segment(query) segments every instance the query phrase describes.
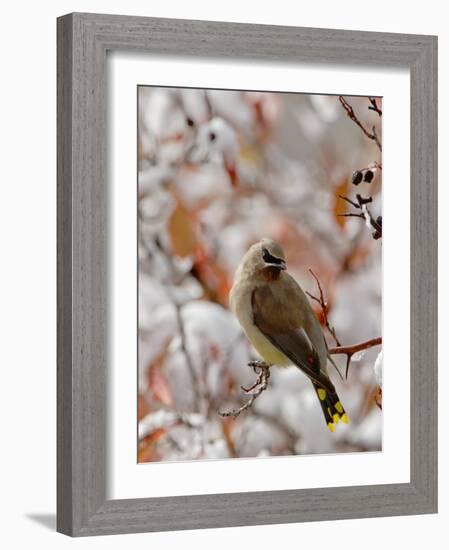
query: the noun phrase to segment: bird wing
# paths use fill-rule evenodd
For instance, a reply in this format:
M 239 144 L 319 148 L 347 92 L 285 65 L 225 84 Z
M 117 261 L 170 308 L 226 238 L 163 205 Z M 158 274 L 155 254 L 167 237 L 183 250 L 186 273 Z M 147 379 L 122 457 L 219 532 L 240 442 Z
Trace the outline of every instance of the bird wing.
M 306 374 L 312 380 L 329 391 L 334 393 L 335 389 L 326 372 L 321 368 L 319 356 L 301 322 L 300 313 L 300 305 L 294 292 L 289 293 L 287 288 L 282 300 L 277 298 L 268 285 L 263 285 L 255 288 L 252 294 L 252 308 L 254 323 L 268 340 Z M 279 315 L 280 310 L 283 314 Z

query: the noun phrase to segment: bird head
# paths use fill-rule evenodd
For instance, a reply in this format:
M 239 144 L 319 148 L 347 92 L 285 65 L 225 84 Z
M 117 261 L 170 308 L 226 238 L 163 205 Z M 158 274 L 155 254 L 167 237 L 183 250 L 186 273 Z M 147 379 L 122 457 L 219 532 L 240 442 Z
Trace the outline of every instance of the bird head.
M 286 269 L 285 256 L 281 246 L 272 239 L 265 238 L 251 246 L 245 255 L 242 261 L 242 269 L 246 272 L 255 275 L 260 275 L 266 278 L 271 276 L 275 278 L 279 276 L 280 272 Z

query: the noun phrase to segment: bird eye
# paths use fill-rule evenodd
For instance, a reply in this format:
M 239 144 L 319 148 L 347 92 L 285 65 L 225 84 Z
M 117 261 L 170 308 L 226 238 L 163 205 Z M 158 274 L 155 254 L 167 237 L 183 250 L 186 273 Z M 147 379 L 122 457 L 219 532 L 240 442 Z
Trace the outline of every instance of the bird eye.
M 270 255 L 267 249 L 265 248 L 263 248 L 262 251 L 262 257 L 265 262 L 269 262 Z

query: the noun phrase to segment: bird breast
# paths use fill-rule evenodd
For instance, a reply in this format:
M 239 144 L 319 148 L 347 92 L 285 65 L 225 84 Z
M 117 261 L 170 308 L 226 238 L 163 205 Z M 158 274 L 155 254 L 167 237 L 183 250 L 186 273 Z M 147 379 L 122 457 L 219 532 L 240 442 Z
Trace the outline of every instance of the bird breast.
M 255 324 L 253 315 L 251 297 L 254 289 L 253 285 L 237 283 L 232 288 L 230 294 L 230 306 L 237 318 L 250 342 L 265 362 L 269 364 L 280 366 L 288 366 L 292 364 L 291 360 L 289 359 L 267 339 Z

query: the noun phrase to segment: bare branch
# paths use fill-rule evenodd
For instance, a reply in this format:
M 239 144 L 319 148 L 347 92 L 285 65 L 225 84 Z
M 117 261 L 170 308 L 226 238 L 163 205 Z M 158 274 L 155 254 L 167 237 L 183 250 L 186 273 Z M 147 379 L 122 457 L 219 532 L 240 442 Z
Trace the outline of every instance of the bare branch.
M 194 396 L 194 402 L 193 404 L 195 413 L 199 411 L 199 406 L 201 398 L 201 394 L 199 388 L 199 380 L 189 352 L 186 345 L 186 337 L 185 333 L 184 326 L 181 314 L 181 306 L 175 301 L 177 300 L 172 299 L 172 302 L 175 309 L 178 328 L 180 339 L 180 346 L 183 352 L 191 379 Z
M 334 339 L 337 346 L 342 346 L 336 334 L 334 327 L 330 325 L 327 314 L 328 314 L 328 305 L 325 300 L 323 291 L 319 280 L 316 274 L 310 268 L 309 271 L 314 278 L 317 284 L 319 292 L 319 299 L 307 291 L 306 293 L 310 298 L 318 303 L 321 307 L 325 324 L 326 327 Z
M 382 151 L 382 149 L 380 141 L 378 136 L 377 133 L 376 127 L 373 124 L 372 129 L 372 134 L 373 138 L 377 145 L 380 151 Z
M 361 351 L 382 344 L 382 337 L 377 337 L 361 343 L 350 346 L 339 346 L 334 348 L 330 348 L 329 351 L 330 354 L 348 354 L 352 355 L 359 351 Z
M 382 151 L 382 147 L 376 131 L 374 125 L 370 133 L 363 125 L 359 119 L 356 115 L 353 108 L 346 100 L 343 96 L 339 96 L 339 100 L 341 104 L 345 110 L 348 117 L 361 129 L 365 136 L 374 141 L 380 151 Z
M 352 356 L 356 353 L 363 350 L 382 344 L 382 337 L 378 337 L 373 339 L 357 344 L 350 346 L 340 346 L 328 349 L 328 353 L 332 355 L 337 354 L 344 354 L 347 358 L 345 375 L 347 379 L 348 374 L 349 366 Z
M 360 196 L 360 202 L 357 203 L 353 201 L 347 197 L 342 195 L 338 195 L 341 199 L 347 202 L 356 208 L 360 209 L 362 204 L 359 203 L 365 204 L 372 202 L 372 197 L 365 199 L 360 195 L 356 195 L 358 199 Z
M 364 220 L 370 224 L 373 228 L 375 230 L 372 236 L 376 241 L 382 237 L 382 218 L 383 217 L 379 216 L 375 219 L 366 205 L 372 202 L 372 197 L 365 198 L 358 194 L 356 196 L 357 202 L 354 201 L 345 196 L 339 195 L 339 198 L 347 202 L 357 209 L 362 211 L 359 213 L 350 213 L 338 214 L 338 216 L 343 217 L 357 217 Z
M 243 412 L 251 407 L 256 399 L 260 396 L 262 392 L 266 390 L 268 386 L 268 381 L 270 377 L 270 365 L 262 361 L 253 361 L 247 364 L 253 368 L 254 372 L 258 375 L 256 382 L 249 388 L 242 387 L 242 390 L 247 393 L 251 393 L 250 399 L 237 409 L 226 411 L 218 411 L 218 414 L 223 417 L 238 417 Z
M 380 118 L 382 115 L 382 110 L 378 107 L 377 102 L 375 97 L 369 97 L 369 100 L 371 104 L 372 105 L 368 106 L 368 109 L 371 110 L 375 111 L 379 116 Z

